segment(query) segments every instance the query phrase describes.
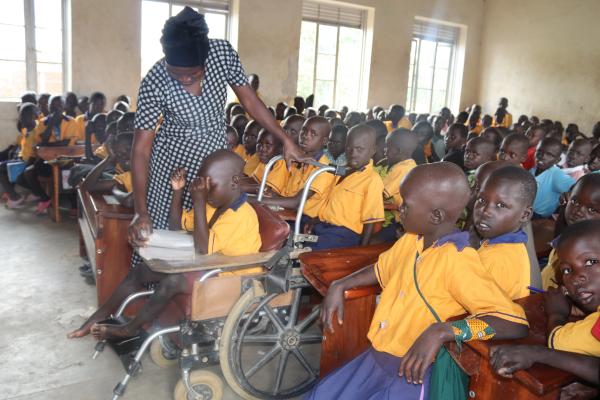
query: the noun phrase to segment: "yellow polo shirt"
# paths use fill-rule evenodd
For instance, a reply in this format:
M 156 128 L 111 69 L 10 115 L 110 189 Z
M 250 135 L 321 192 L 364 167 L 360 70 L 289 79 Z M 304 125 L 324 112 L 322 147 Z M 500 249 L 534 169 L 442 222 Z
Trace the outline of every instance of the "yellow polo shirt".
M 514 303 L 498 286 L 482 264 L 476 251 L 468 245 L 468 232 L 458 232 L 439 239 L 435 244 L 424 250 L 422 237 L 415 234 L 407 233 L 397 241 L 391 249 L 380 255 L 375 267 L 376 276 L 383 290 L 367 336 L 376 350 L 403 357 L 423 331 L 436 321 L 417 291 L 414 281 L 415 256 L 419 255 L 416 264 L 416 275 L 421 292 L 442 321 L 468 312 L 475 317 L 491 315 L 513 322 L 528 325 L 523 308 Z
M 27 131 L 27 128 L 22 128 L 21 131 L 19 143 L 20 149 L 19 156 L 22 160 L 27 161 L 36 155 L 35 151 L 35 147 L 39 142 L 39 136 L 36 132 L 36 128 L 30 131 Z
M 554 268 L 554 264 L 557 260 L 556 253 L 555 249 L 552 249 L 549 255 L 548 261 L 546 267 L 542 270 L 541 274 L 542 278 L 542 286 L 545 291 L 550 287 L 555 288 L 559 286 L 556 282 L 556 273 Z
M 96 149 L 93 154 L 98 157 L 103 159 L 109 156 L 107 151 L 106 144 L 104 143 Z
M 377 222 L 384 221 L 384 210 L 382 198 L 384 187 L 383 182 L 373 167 L 372 159 L 363 169 L 352 173 L 340 181 L 340 177 L 336 177 L 336 182 L 331 191 L 325 204 L 319 214 L 319 219 L 324 222 L 350 229 L 360 235 L 363 230 L 363 225 Z
M 384 199 L 391 199 L 398 208 L 402 203 L 402 198 L 400 194 L 400 185 L 405 176 L 416 166 L 416 162 L 412 159 L 408 159 L 394 165 L 388 173 L 383 179 L 384 189 Z M 399 211 L 393 211 L 394 216 L 396 221 L 399 221 Z
M 383 121 L 387 129 L 388 133 L 392 132 L 394 130 L 399 128 L 412 129 L 412 124 L 409 119 L 405 116 L 398 123 L 396 128 L 393 127 L 392 122 L 393 121 Z
M 494 119 L 492 127 L 499 127 L 510 128 L 512 125 L 512 116 L 511 114 L 507 112 L 502 122 L 503 123 L 498 124 L 495 118 Z
M 289 174 L 286 165 L 285 160 L 278 160 L 273 166 L 267 175 L 267 179 L 266 186 L 270 188 L 280 196 L 284 191 Z M 266 164 L 259 162 L 259 164 L 251 175 L 251 176 L 259 185 L 262 181 L 265 169 Z
M 516 299 L 528 296 L 530 294 L 527 288 L 530 284 L 530 262 L 526 248 L 527 236 L 525 232 L 521 230 L 520 231 L 499 236 L 490 240 L 484 241 L 478 250 L 479 256 L 484 267 L 491 275 L 503 291 L 512 299 Z
M 577 353 L 596 357 L 600 357 L 600 341 L 593 336 L 591 332 L 592 328 L 600 316 L 600 306 L 597 311 L 590 314 L 585 318 L 575 322 L 571 322 L 561 326 L 556 327 L 550 334 L 548 340 L 548 347 L 553 349 Z
M 125 172 L 121 173 L 113 176 L 113 179 L 125 187 L 127 193 L 129 193 L 133 192 L 132 177 L 130 170 Z
M 336 180 L 335 176 L 328 171 L 319 175 L 312 183 L 310 189 L 314 194 L 306 200 L 303 214 L 315 219 L 325 204 L 334 185 Z M 304 187 L 310 175 L 318 169 L 316 166 L 304 164 L 294 164 L 289 174 L 283 196 L 290 197 L 297 195 Z M 316 158 L 319 163 L 327 165 L 332 162 L 325 154 L 319 154 Z
M 233 151 L 237 154 L 244 160 L 245 164 L 243 171 L 244 175 L 251 177 L 253 172 L 254 172 L 260 162 L 260 160 L 257 153 L 251 154 L 247 153 L 246 149 L 244 148 L 243 144 L 240 144 L 235 147 Z
M 246 196 L 242 195 L 236 202 L 221 215 L 209 230 L 209 239 L 208 254 L 219 252 L 227 256 L 237 256 L 258 253 L 262 244 L 259 229 L 259 224 L 257 215 L 252 206 L 246 202 Z M 194 209 L 183 211 L 181 222 L 183 229 L 190 232 L 194 232 Z M 209 223 L 216 209 L 207 204 L 206 207 L 206 218 Z
M 59 140 L 69 140 L 69 145 L 74 145 L 78 141 L 84 141 L 85 130 L 81 130 L 79 124 L 71 117 L 64 116 L 60 125 L 60 133 Z M 47 125 L 48 117 L 39 121 L 38 125 L 36 128 L 35 132 L 38 141 L 41 141 L 41 135 L 45 132 Z M 57 141 L 57 136 L 55 133 L 54 128 L 52 128 L 53 131 L 49 139 L 50 143 Z

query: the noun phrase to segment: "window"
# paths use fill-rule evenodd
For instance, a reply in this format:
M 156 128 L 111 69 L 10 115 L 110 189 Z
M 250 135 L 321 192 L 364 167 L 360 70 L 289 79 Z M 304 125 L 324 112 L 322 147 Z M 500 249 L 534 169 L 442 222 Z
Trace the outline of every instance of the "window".
M 63 92 L 67 89 L 65 75 L 66 56 L 63 50 L 66 37 L 63 27 L 66 19 L 68 0 L 0 0 L 0 35 L 3 39 L 0 43 L 0 98 L 4 100 L 11 100 L 18 99 L 25 90 L 33 90 L 39 93 L 47 92 L 55 94 Z
M 192 7 L 204 15 L 209 28 L 209 38 L 227 39 L 228 35 L 228 24 L 229 0 L 222 0 L 200 1 L 189 0 L 180 2 L 175 1 L 157 0 L 142 0 L 141 47 L 141 73 L 143 77 L 156 61 L 164 57 L 160 43 L 160 39 L 165 21 L 172 16 L 178 14 L 186 5 Z
M 315 99 L 315 105 L 325 104 L 338 109 L 345 105 L 352 109 L 356 109 L 360 106 L 359 101 L 362 85 L 362 72 L 364 41 L 364 10 L 355 8 L 342 8 L 326 4 L 306 1 L 303 4 L 297 87 L 297 93 L 304 97 L 314 93 Z
M 436 112 L 446 105 L 450 107 L 454 77 L 454 62 L 459 32 L 459 28 L 418 20 L 415 23 L 411 48 L 406 107 L 413 112 L 422 113 Z

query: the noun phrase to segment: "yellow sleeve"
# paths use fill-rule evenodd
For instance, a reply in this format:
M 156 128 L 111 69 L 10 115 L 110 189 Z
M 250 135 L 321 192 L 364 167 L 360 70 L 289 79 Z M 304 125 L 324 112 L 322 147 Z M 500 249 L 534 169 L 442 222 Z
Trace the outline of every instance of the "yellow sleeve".
M 384 190 L 383 183 L 380 177 L 374 172 L 370 181 L 366 188 L 361 211 L 361 224 L 368 224 L 384 220 L 383 193 Z
M 399 122 L 398 124 L 398 128 L 412 129 L 412 124 L 408 118 L 407 117 L 403 117 Z
M 473 249 L 468 247 L 459 252 L 452 245 L 443 245 L 449 248 L 447 257 L 448 261 L 447 286 L 454 299 L 464 307 L 473 317 L 492 316 L 513 322 L 528 325 L 527 319 L 522 307 L 511 300 L 508 296 L 496 283 L 480 261 L 478 253 Z
M 266 165 L 264 163 L 260 162 L 250 176 L 258 183 L 260 184 L 262 181 Z M 272 169 L 271 172 L 273 171 Z
M 312 183 L 310 189 L 317 194 L 322 195 L 329 193 L 329 192 L 335 183 L 336 178 L 333 174 L 329 173 L 321 173 Z
M 542 279 L 542 286 L 544 290 L 546 290 L 551 287 L 555 288 L 558 287 L 556 277 L 556 273 L 554 268 L 554 264 L 556 260 L 556 252 L 553 248 L 549 256 L 547 266 L 543 269 L 541 273 Z
M 385 125 L 388 132 L 389 133 L 393 131 L 392 122 L 390 121 L 383 121 Z
M 114 176 L 113 179 L 119 183 L 126 189 L 127 193 L 129 193 L 133 192 L 132 180 L 132 176 L 130 171 L 128 171 Z
M 586 317 L 586 318 L 576 322 L 568 323 L 562 326 L 556 327 L 550 334 L 548 340 L 548 347 L 553 349 L 577 353 L 596 357 L 600 357 L 600 342 L 591 333 L 592 328 L 600 316 L 600 312 L 594 312 Z
M 287 183 L 288 173 L 286 165 L 284 160 L 278 160 L 270 172 L 267 177 L 267 186 L 269 187 L 278 194 L 282 195 Z
M 182 212 L 181 223 L 181 228 L 186 231 L 189 232 L 193 232 L 194 230 L 194 211 L 195 210 L 191 209 L 189 210 L 185 210 Z
M 416 241 L 416 235 L 408 233 L 406 233 L 388 250 L 381 254 L 380 255 L 377 262 L 374 266 L 374 270 L 378 281 L 381 287 L 384 289 L 390 280 L 398 265 L 396 260 L 403 259 L 409 255 L 403 254 L 402 250 L 407 247 L 404 245 L 408 243 L 412 240 L 412 242 Z M 417 254 L 415 253 L 413 257 Z
M 260 250 L 261 242 L 257 215 L 252 207 L 247 204 L 243 204 L 237 211 L 229 210 L 220 216 L 209 231 L 209 235 L 208 254 L 219 252 L 224 255 L 231 256 L 244 255 L 256 253 Z
M 97 148 L 94 152 L 94 155 L 100 158 L 106 158 L 108 155 L 106 147 L 106 144 L 102 144 L 101 146 Z
M 255 152 L 255 154 L 248 158 L 244 167 L 243 172 L 246 176 L 251 176 L 254 171 L 260 162 L 260 161 L 257 154 Z

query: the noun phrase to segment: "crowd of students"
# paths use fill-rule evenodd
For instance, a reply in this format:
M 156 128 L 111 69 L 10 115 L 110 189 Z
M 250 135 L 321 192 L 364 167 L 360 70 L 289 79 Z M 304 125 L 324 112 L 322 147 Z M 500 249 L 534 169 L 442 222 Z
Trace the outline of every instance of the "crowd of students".
M 577 125 L 522 115 L 513 123 L 506 98 L 502 98 L 494 115 L 482 115 L 482 108 L 475 104 L 455 117 L 447 107 L 435 115 L 407 113 L 402 106 L 374 107 L 365 113 L 312 106 L 312 99 L 295 98 L 292 106 L 281 102 L 270 109 L 285 131 L 301 148 L 306 159 L 346 167 L 346 175 L 321 174 L 311 183 L 301 222 L 303 231 L 319 236 L 312 250 L 357 246 L 386 242 L 395 243 L 376 263 L 333 283 L 323 302 L 322 319 L 326 329 L 332 329 L 334 316 L 343 322 L 343 292 L 351 287 L 379 284 L 383 290 L 368 335 L 373 347 L 319 382 L 308 399 L 373 398 L 384 394 L 413 399 L 430 389 L 431 365 L 444 342 L 520 338 L 527 334 L 528 322 L 522 307 L 513 301 L 529 295 L 534 276 L 541 274 L 537 264 L 532 265 L 530 222 L 539 218 L 556 220 L 554 248 L 542 273 L 545 307 L 548 318 L 548 347 L 502 345 L 492 351 L 493 368 L 504 377 L 538 362 L 566 369 L 591 383 L 599 383 L 600 331 L 600 268 L 600 173 L 600 121 L 589 137 L 579 132 Z M 34 154 L 36 145 L 86 143 L 86 156 L 71 172 L 73 182 L 85 190 L 110 190 L 123 204 L 132 205 L 129 163 L 135 114 L 129 112 L 129 99 L 123 95 L 106 114 L 106 97 L 100 93 L 79 100 L 72 92 L 63 97 L 26 93 L 19 107 L 19 135 L 15 143 L 1 154 L 4 160 L 20 159 L 27 167 L 15 182 L 32 192 L 27 198 L 17 192 L 3 162 L 0 176 L 9 208 L 20 208 L 33 199 L 42 213 L 50 200 L 37 179 L 48 175 L 47 165 Z M 225 112 L 227 148 L 207 156 L 198 172 L 174 169 L 170 183 L 173 195 L 169 217 L 170 229 L 193 232 L 196 251 L 201 254 L 219 252 L 232 256 L 257 252 L 261 245 L 256 212 L 247 204 L 254 201 L 268 161 L 283 151 L 278 137 L 248 118 L 242 105 L 230 102 Z M 138 264 L 108 301 L 69 337 L 81 337 L 91 332 L 99 339 L 130 336 L 157 317 L 172 296 L 191 291 L 189 276 L 158 274 Z M 267 174 L 265 204 L 297 210 L 304 185 L 317 166 L 294 162 L 289 170 L 282 159 Z M 155 294 L 137 317 L 122 327 L 99 324 L 128 295 L 150 282 L 159 281 Z M 194 204 L 191 210 L 182 209 L 183 188 L 188 187 Z M 471 316 L 451 323 L 448 318 L 467 313 Z

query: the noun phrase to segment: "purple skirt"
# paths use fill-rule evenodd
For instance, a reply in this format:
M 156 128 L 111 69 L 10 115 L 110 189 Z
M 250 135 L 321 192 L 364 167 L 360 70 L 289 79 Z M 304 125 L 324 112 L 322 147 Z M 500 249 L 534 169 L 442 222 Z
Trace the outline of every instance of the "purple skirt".
M 340 399 L 349 400 L 423 400 L 428 398 L 428 391 L 431 372 L 431 366 L 427 371 L 423 385 L 408 384 L 404 378 L 398 375 L 399 368 L 402 358 L 378 351 L 371 347 L 349 362 L 320 380 L 309 394 L 303 400 L 336 400 Z

